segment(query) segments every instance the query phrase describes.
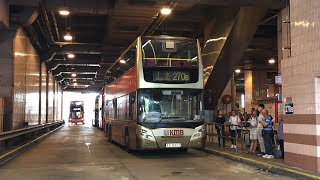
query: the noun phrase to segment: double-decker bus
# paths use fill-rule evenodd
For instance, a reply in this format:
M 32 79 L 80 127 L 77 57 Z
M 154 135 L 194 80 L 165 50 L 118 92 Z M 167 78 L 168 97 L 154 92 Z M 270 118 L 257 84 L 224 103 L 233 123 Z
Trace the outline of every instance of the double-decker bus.
M 70 109 L 69 118 L 68 122 L 71 123 L 76 123 L 74 124 L 80 123 L 84 124 L 84 102 L 82 101 L 71 101 L 70 104 Z
M 204 146 L 205 133 L 204 128 L 203 89 L 203 72 L 199 44 L 198 40 L 178 37 L 160 36 L 153 37 L 139 37 L 129 47 L 106 72 L 107 85 L 104 87 L 105 91 L 105 134 L 110 142 L 114 141 L 126 147 L 127 151 L 134 150 L 169 149 L 178 149 L 181 151 L 186 151 L 190 148 L 200 148 Z

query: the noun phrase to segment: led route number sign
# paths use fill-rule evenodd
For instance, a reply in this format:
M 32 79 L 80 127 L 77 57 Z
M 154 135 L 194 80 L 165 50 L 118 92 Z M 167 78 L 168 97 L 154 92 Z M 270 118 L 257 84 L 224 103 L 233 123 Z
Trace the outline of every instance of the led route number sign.
M 175 82 L 173 81 L 179 82 L 183 82 L 190 81 L 190 74 L 189 72 L 173 71 L 154 71 L 153 74 L 153 80 L 154 82 L 165 81 L 170 81 Z

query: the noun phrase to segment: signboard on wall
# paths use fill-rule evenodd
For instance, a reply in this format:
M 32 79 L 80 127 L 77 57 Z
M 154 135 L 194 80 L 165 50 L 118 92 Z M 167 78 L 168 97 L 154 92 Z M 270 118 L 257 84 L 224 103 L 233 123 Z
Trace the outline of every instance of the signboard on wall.
M 285 106 L 285 114 L 293 114 L 294 110 L 293 105 L 293 103 L 286 103 Z
M 282 76 L 281 75 L 277 75 L 276 77 L 275 75 L 275 84 L 281 86 L 282 84 Z

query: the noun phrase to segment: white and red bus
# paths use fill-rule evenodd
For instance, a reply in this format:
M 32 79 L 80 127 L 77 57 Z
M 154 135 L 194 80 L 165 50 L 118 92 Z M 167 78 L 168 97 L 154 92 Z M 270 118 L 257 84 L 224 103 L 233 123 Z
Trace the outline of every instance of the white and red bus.
M 185 152 L 189 148 L 203 148 L 205 135 L 204 126 L 203 93 L 203 68 L 198 40 L 186 38 L 163 36 L 157 36 L 155 37 L 139 37 L 117 60 L 106 72 L 107 84 L 104 88 L 105 100 L 105 107 L 104 111 L 105 121 L 105 134 L 111 142 L 114 141 L 126 147 L 127 150 L 142 150 L 175 148 Z
M 82 101 L 71 101 L 70 104 L 70 109 L 69 118 L 68 122 L 71 123 L 76 123 L 74 124 L 80 123 L 84 124 L 84 102 Z

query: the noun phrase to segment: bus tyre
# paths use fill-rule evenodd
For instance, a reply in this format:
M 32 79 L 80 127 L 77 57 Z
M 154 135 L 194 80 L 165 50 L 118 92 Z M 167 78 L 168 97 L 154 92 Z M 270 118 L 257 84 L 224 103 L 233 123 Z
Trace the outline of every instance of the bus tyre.
M 127 131 L 126 130 L 125 137 L 125 142 L 124 140 L 125 144 L 125 149 L 129 154 L 131 152 L 130 145 L 129 135 Z
M 110 126 L 109 125 L 108 132 L 108 140 L 111 144 L 113 142 L 112 139 L 112 130 Z

